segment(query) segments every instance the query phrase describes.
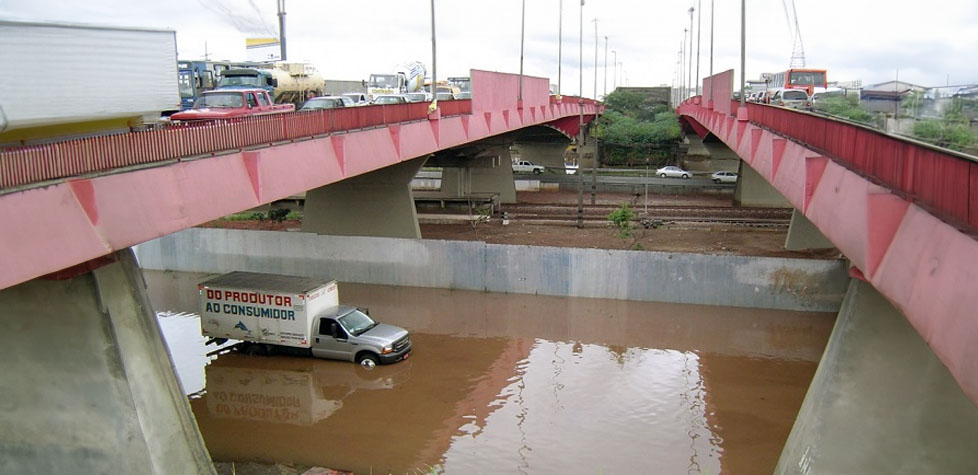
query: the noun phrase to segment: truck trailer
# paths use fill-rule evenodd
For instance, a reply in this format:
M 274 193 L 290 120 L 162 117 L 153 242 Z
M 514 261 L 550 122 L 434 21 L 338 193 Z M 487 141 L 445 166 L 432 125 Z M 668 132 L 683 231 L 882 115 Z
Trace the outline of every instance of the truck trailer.
M 202 334 L 214 341 L 241 340 L 237 347 L 246 353 L 260 355 L 278 353 L 294 354 L 350 361 L 369 367 L 379 364 L 392 363 L 408 358 L 412 349 L 411 341 L 407 330 L 393 325 L 374 322 L 362 309 L 339 304 L 338 287 L 336 280 L 236 271 L 199 283 Z

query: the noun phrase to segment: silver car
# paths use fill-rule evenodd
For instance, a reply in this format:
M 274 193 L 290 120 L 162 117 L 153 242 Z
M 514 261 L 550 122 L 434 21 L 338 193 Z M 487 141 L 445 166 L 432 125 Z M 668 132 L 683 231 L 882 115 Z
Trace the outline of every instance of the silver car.
M 718 184 L 723 183 L 736 183 L 738 177 L 737 173 L 726 171 L 719 171 L 712 174 L 711 178 L 713 182 Z
M 691 172 L 685 170 L 677 166 L 666 166 L 656 170 L 656 175 L 663 178 L 670 177 L 677 177 L 687 179 L 691 177 Z
M 811 108 L 811 101 L 806 91 L 798 89 L 786 89 L 777 91 L 771 98 L 770 103 L 778 106 L 806 110 Z

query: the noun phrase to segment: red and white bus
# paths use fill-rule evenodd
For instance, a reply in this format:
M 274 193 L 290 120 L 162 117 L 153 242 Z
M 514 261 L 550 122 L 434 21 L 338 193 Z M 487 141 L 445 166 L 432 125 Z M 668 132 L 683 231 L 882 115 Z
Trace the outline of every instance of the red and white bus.
M 769 79 L 767 86 L 768 90 L 775 89 L 804 89 L 810 97 L 817 89 L 824 90 L 828 87 L 826 70 L 822 69 L 808 69 L 794 68 L 782 72 L 766 75 L 765 79 Z

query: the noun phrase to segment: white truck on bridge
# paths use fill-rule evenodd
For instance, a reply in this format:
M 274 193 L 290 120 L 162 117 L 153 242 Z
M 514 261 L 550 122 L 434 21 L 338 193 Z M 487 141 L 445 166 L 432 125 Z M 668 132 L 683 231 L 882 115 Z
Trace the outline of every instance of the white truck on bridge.
M 412 347 L 408 332 L 403 328 L 376 322 L 355 307 L 339 305 L 337 284 L 335 280 L 236 271 L 199 283 L 202 334 L 219 341 L 228 339 L 239 340 L 238 348 L 248 354 L 266 354 L 278 352 L 352 361 L 369 367 L 382 363 L 393 363 L 409 357 Z

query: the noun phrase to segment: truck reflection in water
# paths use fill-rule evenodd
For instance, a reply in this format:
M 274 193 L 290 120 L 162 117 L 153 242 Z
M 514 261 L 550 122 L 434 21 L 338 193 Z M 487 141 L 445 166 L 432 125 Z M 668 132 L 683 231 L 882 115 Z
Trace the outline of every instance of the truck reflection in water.
M 371 371 L 355 365 L 326 362 L 304 358 L 270 358 L 252 357 L 230 352 L 221 356 L 205 368 L 206 390 L 190 398 L 199 398 L 206 402 L 207 412 L 211 417 L 299 425 L 312 425 L 327 418 L 343 407 L 343 400 L 355 391 L 390 389 L 409 376 L 410 368 L 406 366 L 400 371 Z

